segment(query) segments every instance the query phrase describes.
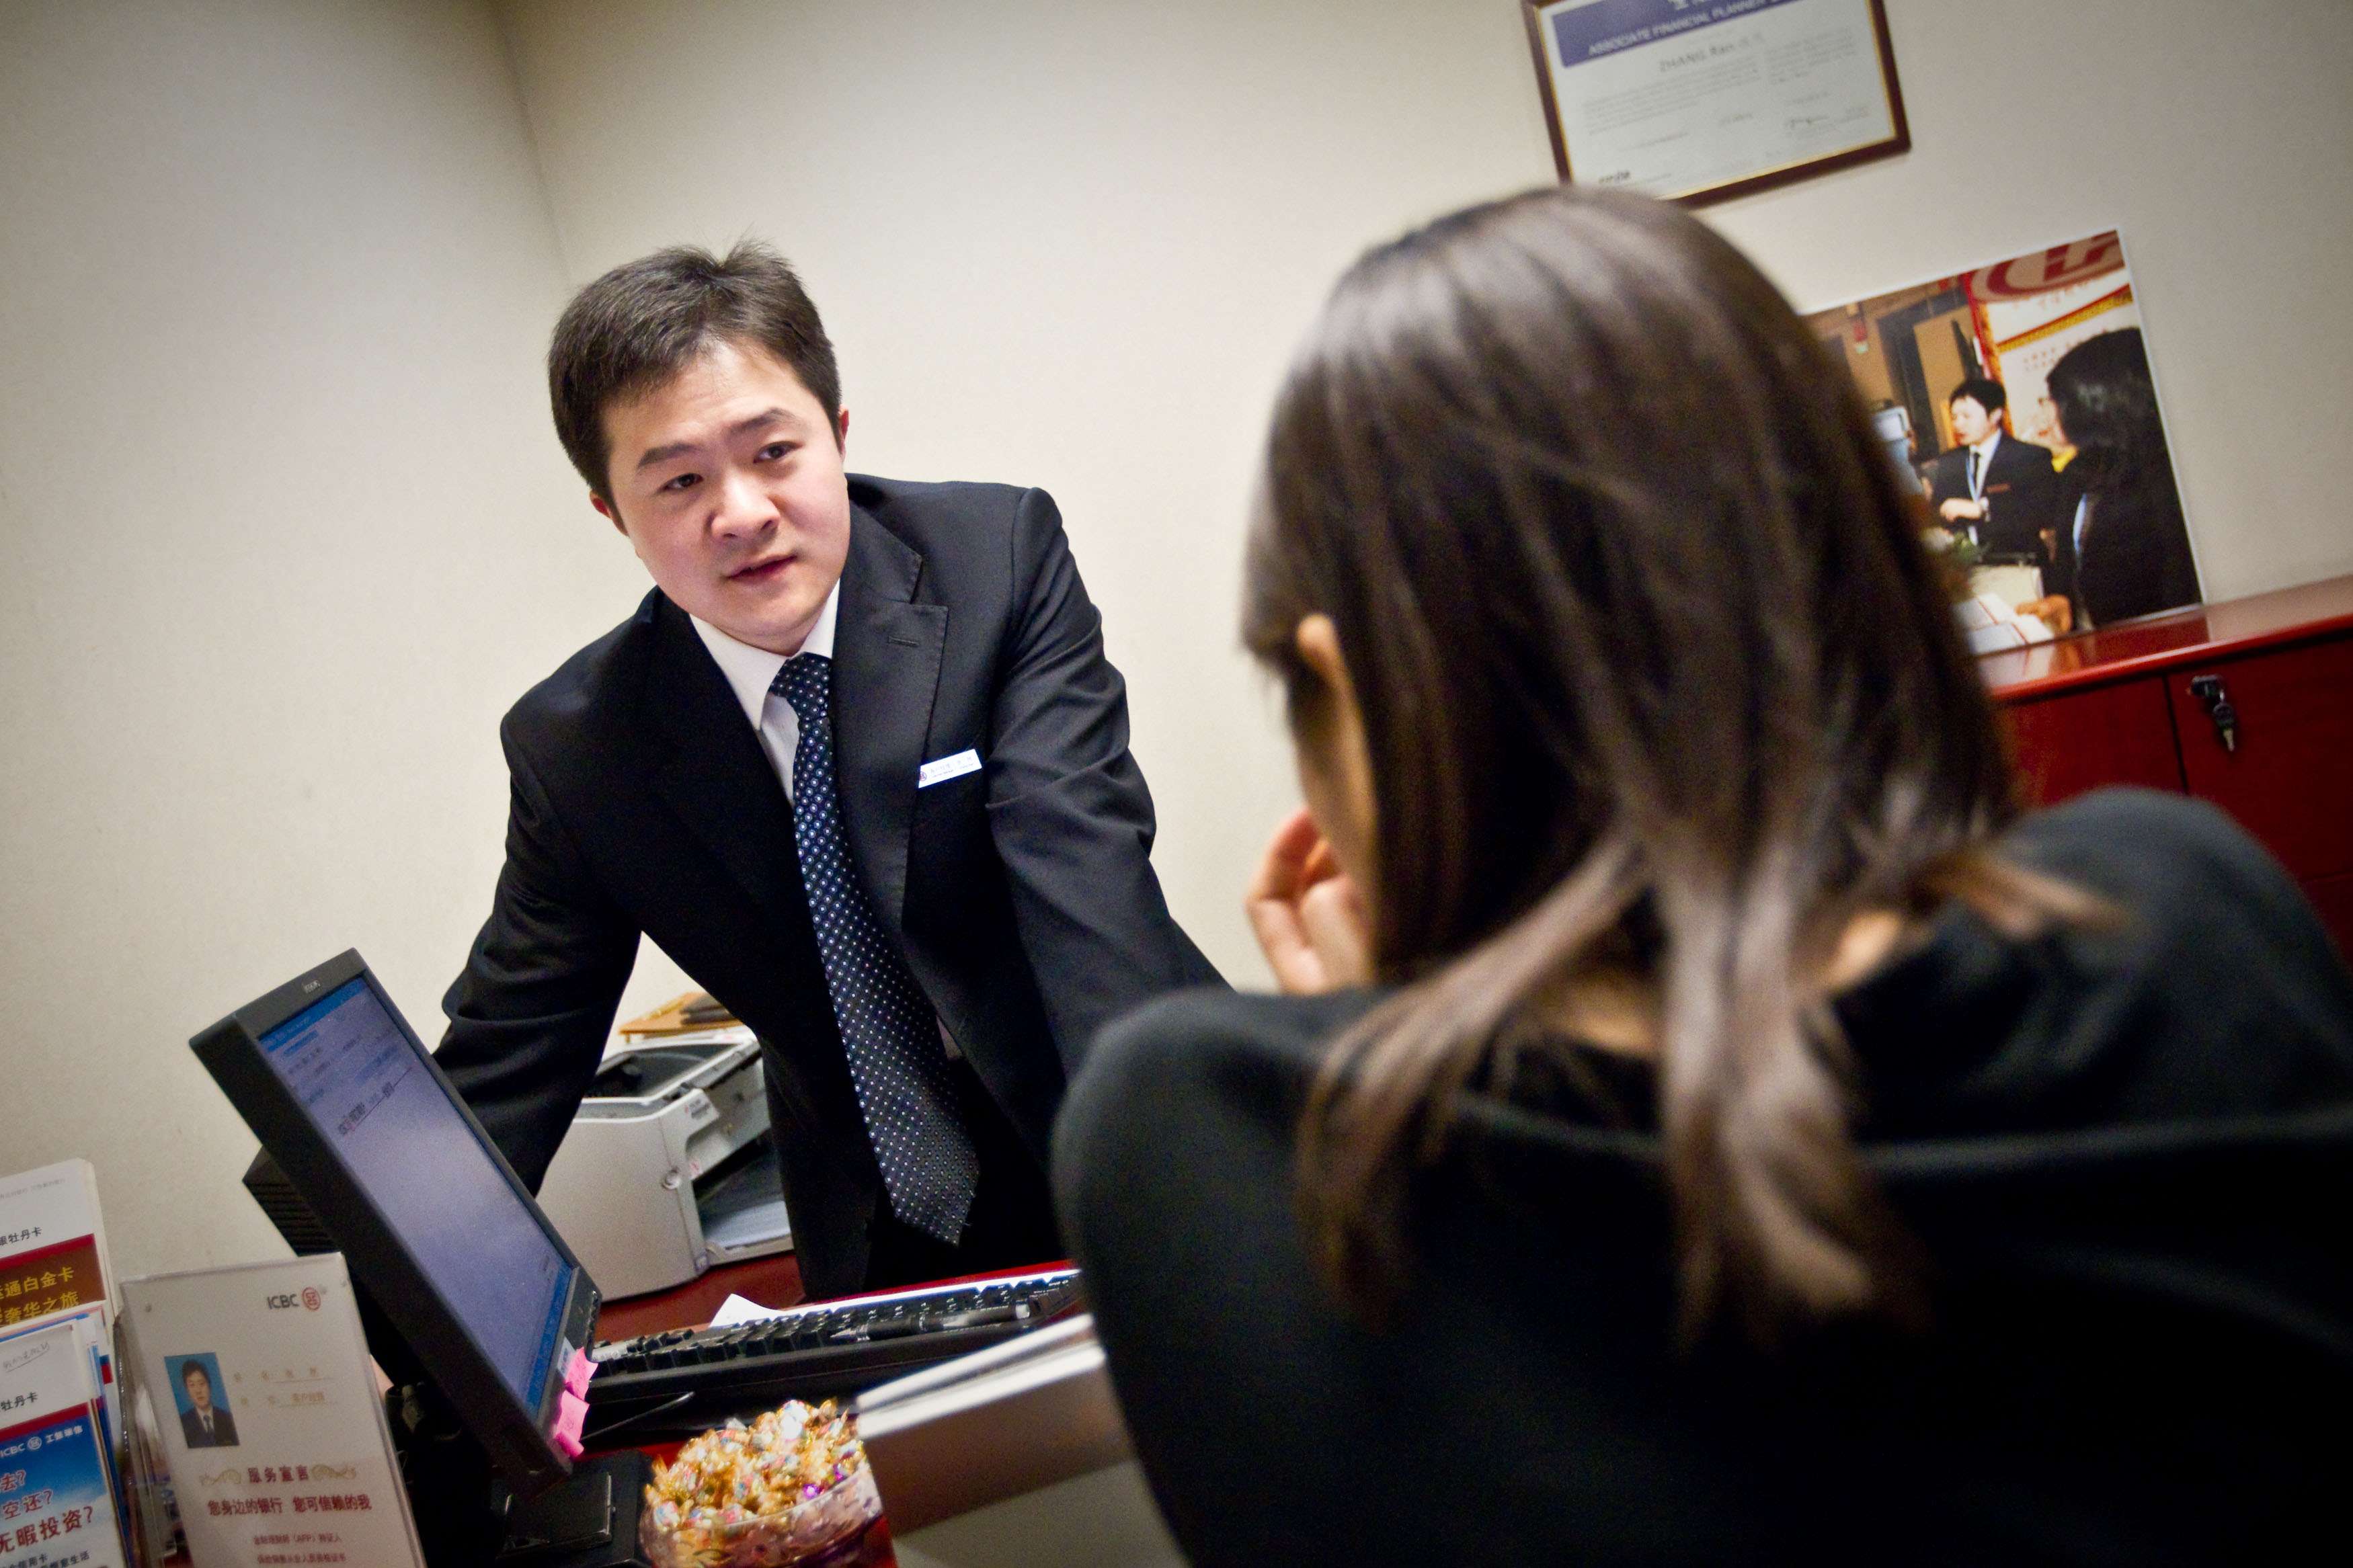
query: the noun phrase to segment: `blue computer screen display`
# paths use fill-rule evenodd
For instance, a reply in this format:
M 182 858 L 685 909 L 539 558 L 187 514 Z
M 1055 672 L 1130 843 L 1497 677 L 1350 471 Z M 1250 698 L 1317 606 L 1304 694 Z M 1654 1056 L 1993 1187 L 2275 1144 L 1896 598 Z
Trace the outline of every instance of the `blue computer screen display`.
M 354 979 L 260 1037 L 266 1058 L 338 1159 L 383 1215 L 435 1289 L 525 1406 L 534 1410 L 554 1352 L 573 1271 L 402 1028 L 364 980 Z

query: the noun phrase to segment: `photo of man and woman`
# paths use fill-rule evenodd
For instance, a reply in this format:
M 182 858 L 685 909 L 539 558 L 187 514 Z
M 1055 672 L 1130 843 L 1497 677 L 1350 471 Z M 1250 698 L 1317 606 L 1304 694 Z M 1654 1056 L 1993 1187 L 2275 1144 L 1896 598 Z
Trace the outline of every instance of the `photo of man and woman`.
M 1852 375 L 1890 449 L 1926 498 L 1929 542 L 1951 555 L 1957 596 L 1989 596 L 2055 637 L 2197 604 L 2203 598 L 2121 238 L 2111 231 L 1808 315 L 1806 323 Z

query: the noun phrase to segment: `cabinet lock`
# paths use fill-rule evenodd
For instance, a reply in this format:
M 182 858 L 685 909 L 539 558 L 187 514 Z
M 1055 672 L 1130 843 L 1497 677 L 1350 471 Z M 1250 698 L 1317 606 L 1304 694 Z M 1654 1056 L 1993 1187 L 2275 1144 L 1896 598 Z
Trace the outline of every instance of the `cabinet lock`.
M 2214 726 L 2218 739 L 2226 752 L 2235 752 L 2238 725 L 2235 706 L 2231 702 L 2221 677 L 2218 675 L 2202 675 L 2192 678 L 2189 684 L 2189 692 L 2204 705 Z

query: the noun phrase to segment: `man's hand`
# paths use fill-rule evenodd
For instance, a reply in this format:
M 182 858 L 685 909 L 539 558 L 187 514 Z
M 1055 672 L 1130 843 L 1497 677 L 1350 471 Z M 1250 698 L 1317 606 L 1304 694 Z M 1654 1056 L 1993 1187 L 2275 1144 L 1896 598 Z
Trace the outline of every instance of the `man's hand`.
M 1986 513 L 1982 503 L 1964 498 L 1956 498 L 1943 503 L 1939 509 L 1940 515 L 1948 521 L 1981 521 Z
M 1291 994 L 1313 994 L 1370 983 L 1371 972 L 1366 915 L 1358 890 L 1338 866 L 1311 815 L 1303 807 L 1287 819 L 1272 837 L 1246 895 L 1246 909 L 1254 931 L 1282 991 Z

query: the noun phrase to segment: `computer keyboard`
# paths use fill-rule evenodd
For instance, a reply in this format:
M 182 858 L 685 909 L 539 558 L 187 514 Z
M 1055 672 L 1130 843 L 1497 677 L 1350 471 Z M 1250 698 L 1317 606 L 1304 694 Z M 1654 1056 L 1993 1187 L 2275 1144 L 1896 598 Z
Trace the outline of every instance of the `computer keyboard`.
M 627 1425 L 630 1442 L 671 1431 L 700 1430 L 725 1415 L 771 1407 L 788 1399 L 816 1400 L 854 1394 L 916 1369 L 984 1348 L 1082 1309 L 1077 1269 L 1058 1269 L 965 1285 L 945 1286 L 786 1310 L 770 1318 L 726 1327 L 670 1331 L 619 1342 L 600 1342 L 589 1352 L 598 1370 L 588 1386 L 590 1439 Z

